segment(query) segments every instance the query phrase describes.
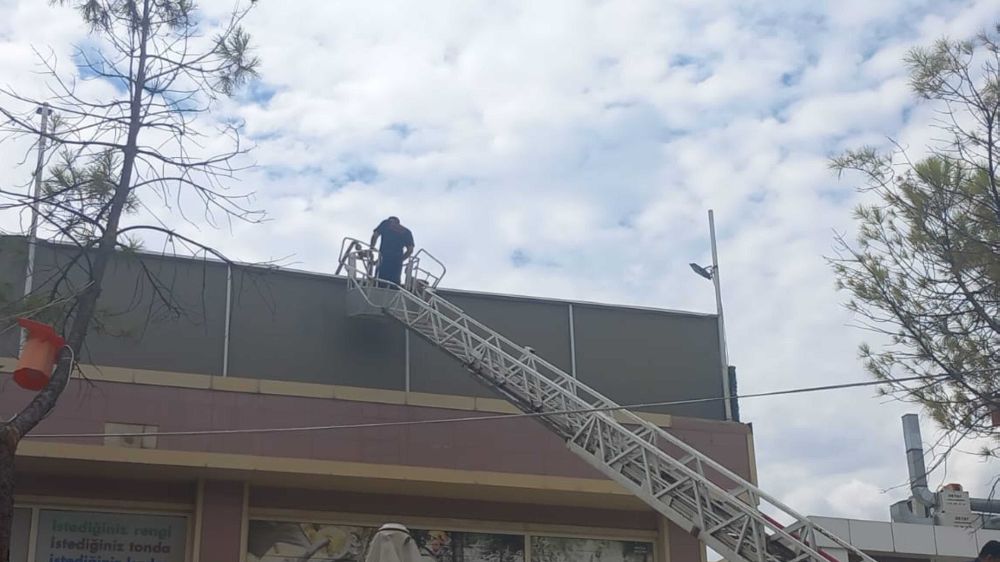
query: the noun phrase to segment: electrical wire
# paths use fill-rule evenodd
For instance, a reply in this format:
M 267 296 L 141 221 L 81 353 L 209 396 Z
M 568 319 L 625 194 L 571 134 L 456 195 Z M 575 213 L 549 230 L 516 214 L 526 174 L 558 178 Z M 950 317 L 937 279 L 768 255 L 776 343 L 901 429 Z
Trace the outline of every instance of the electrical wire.
M 0 325 L 22 317 L 29 318 L 44 310 L 62 303 L 67 302 L 80 296 L 84 290 L 95 282 L 90 281 L 75 294 L 51 301 L 46 304 L 30 310 L 24 311 L 1 318 L 0 319 Z M 0 331 L 0 336 L 18 326 L 19 325 L 15 322 Z
M 331 425 L 275 428 L 255 428 L 167 431 L 150 433 L 128 432 L 100 433 L 27 434 L 26 438 L 47 439 L 100 438 L 115 437 L 173 437 L 219 435 L 284 433 L 398 427 L 410 427 L 459 423 L 546 417 L 669 406 L 685 405 L 736 399 L 757 398 L 864 387 L 948 377 L 943 374 L 931 377 L 911 377 L 895 379 L 891 381 L 866 381 L 755 393 L 736 396 L 701 398 L 588 408 L 513 414 L 500 414 L 419 420 Z

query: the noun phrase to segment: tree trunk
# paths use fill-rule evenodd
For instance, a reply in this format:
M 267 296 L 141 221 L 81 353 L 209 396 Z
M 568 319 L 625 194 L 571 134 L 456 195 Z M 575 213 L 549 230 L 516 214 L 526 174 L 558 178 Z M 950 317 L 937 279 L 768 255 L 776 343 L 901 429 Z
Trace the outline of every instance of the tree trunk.
M 72 323 L 66 347 L 59 351 L 58 360 L 51 379 L 44 389 L 34 396 L 30 403 L 9 421 L 0 424 L 0 562 L 9 562 L 13 517 L 15 455 L 20 438 L 27 434 L 51 412 L 68 383 L 78 352 L 82 347 L 96 304 L 107 265 L 114 252 L 114 244 L 107 244 L 99 249 L 91 279 L 92 283 L 81 296 L 79 302 L 79 313 Z
M 20 439 L 38 424 L 52 409 L 67 384 L 73 367 L 74 355 L 64 349 L 59 352 L 59 359 L 51 379 L 46 387 L 34 397 L 32 401 L 10 421 L 0 423 L 0 562 L 8 562 L 12 535 L 14 494 L 14 477 L 16 452 Z
M 16 431 L 9 423 L 3 423 L 0 427 L 0 562 L 8 562 L 10 555 L 10 546 L 12 539 L 13 510 L 14 498 L 14 458 L 17 445 Z
M 71 322 L 66 340 L 67 348 L 60 350 L 55 371 L 47 386 L 33 398 L 31 402 L 9 422 L 0 425 L 0 562 L 9 562 L 9 555 L 13 518 L 14 485 L 13 481 L 16 448 L 21 437 L 27 434 L 52 410 L 68 382 L 75 360 L 83 346 L 101 291 L 106 269 L 116 250 L 120 219 L 130 194 L 135 161 L 138 151 L 138 135 L 142 127 L 143 94 L 145 90 L 148 34 L 150 30 L 150 0 L 144 0 L 140 26 L 140 40 L 136 74 L 132 87 L 127 141 L 123 151 L 122 169 L 109 210 L 107 224 L 97 248 L 94 263 L 90 273 L 90 283 L 79 297 L 75 316 Z

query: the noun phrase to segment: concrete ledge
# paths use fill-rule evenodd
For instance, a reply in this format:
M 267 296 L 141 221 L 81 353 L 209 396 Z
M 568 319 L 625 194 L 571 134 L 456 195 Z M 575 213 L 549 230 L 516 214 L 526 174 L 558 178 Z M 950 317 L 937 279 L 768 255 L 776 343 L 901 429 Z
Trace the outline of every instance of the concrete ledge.
M 111 382 L 135 383 L 134 372 L 126 369 L 105 367 L 100 367 L 92 365 L 86 365 L 80 364 L 79 367 L 82 372 L 83 376 L 81 377 L 79 373 L 74 373 L 73 378 L 84 378 L 91 380 L 97 380 Z M 1 358 L 0 364 L 7 365 L 15 365 L 17 361 L 15 358 Z
M 207 377 L 202 375 L 183 373 L 160 373 L 145 371 L 136 371 L 133 375 L 133 382 L 136 384 L 170 386 L 183 388 L 206 389 L 211 389 L 211 377 Z
M 474 410 L 500 413 L 505 413 L 516 414 L 520 413 L 516 406 L 504 400 L 487 398 L 476 397 L 474 400 Z
M 289 381 L 261 380 L 259 383 L 259 393 L 266 394 L 312 398 L 316 398 L 331 399 L 335 398 L 335 386 L 319 384 Z
M 261 393 L 260 385 L 261 381 L 256 379 L 248 379 L 232 377 L 211 377 L 211 389 L 216 390 L 232 392 L 253 393 Z
M 405 394 L 406 404 L 410 405 L 430 407 L 444 407 L 449 409 L 466 410 L 476 410 L 476 399 L 473 397 L 454 395 L 442 395 L 418 392 L 409 392 Z
M 606 479 L 555 476 L 364 463 L 193 451 L 115 448 L 93 445 L 49 441 L 27 437 L 20 445 L 17 453 L 19 469 L 41 473 L 77 475 L 97 474 L 107 477 L 134 475 L 140 466 L 144 477 L 170 479 L 213 478 L 244 480 L 253 485 L 288 486 L 290 481 L 303 488 L 336 489 L 387 494 L 397 493 L 411 495 L 496 500 L 519 503 L 546 503 L 637 510 L 648 510 L 645 505 L 616 483 Z
M 342 400 L 404 405 L 406 404 L 406 392 L 393 390 L 375 389 L 359 387 L 334 386 L 334 398 Z
M 83 375 L 90 381 L 136 384 L 257 394 L 343 400 L 493 413 L 515 414 L 520 412 L 515 406 L 501 399 L 445 394 L 428 393 L 291 381 L 220 376 L 90 365 L 80 365 Z M 640 417 L 658 426 L 668 428 L 675 425 L 673 417 L 667 414 L 637 413 Z M 691 420 L 682 417 L 686 425 L 694 424 L 707 430 L 717 430 L 730 424 L 713 420 Z M 16 358 L 0 357 L 0 366 L 16 365 Z

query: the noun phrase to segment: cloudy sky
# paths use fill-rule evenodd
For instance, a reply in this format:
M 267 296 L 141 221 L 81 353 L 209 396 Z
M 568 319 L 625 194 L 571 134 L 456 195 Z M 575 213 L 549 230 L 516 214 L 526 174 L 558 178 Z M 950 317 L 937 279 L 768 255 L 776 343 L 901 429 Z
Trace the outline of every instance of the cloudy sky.
M 176 216 L 165 219 L 242 261 L 280 260 L 296 268 L 332 272 L 342 237 L 367 235 L 380 218 L 396 213 L 414 230 L 417 242 L 448 263 L 450 287 L 713 312 L 712 285 L 690 273 L 688 261 L 708 262 L 707 209 L 716 211 L 731 360 L 739 369 L 741 391 L 748 393 L 867 379 L 856 358 L 856 347 L 867 335 L 851 327 L 824 256 L 832 255 L 834 232 L 851 232 L 850 210 L 857 201 L 852 178 L 840 182 L 827 168 L 827 157 L 849 147 L 897 138 L 918 151 L 928 142 L 931 108 L 915 103 L 900 60 L 908 47 L 946 35 L 962 38 L 1000 17 L 997 1 L 887 0 L 792 1 L 654 0 L 440 1 L 261 0 L 247 22 L 262 60 L 260 80 L 209 118 L 242 118 L 258 164 L 235 188 L 253 191 L 270 218 L 265 224 L 196 229 Z M 761 486 L 808 514 L 885 519 L 906 475 L 899 416 L 913 408 L 874 397 L 871 388 L 744 401 L 743 417 L 754 425 Z M 75 13 L 35 0 L 0 0 L 0 81 L 32 94 L 43 90 L 32 47 L 58 55 L 62 71 L 72 74 L 70 46 L 86 38 Z M 961 454 L 931 481 L 961 481 L 979 496 L 998 467 Z M 0 151 L 0 179 L 6 187 L 31 177 L 15 143 Z M 207 13 L 217 15 L 230 4 L 205 0 Z

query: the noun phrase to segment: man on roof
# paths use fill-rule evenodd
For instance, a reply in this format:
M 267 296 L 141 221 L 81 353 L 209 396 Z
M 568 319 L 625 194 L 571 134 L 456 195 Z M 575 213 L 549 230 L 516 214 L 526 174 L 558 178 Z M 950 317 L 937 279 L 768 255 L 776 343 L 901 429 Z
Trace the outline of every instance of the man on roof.
M 414 242 L 412 233 L 409 229 L 402 225 L 397 217 L 391 216 L 384 220 L 374 229 L 371 241 L 372 248 L 381 239 L 379 250 L 380 256 L 376 275 L 379 279 L 399 285 L 401 281 L 402 265 L 412 254 L 414 247 Z

